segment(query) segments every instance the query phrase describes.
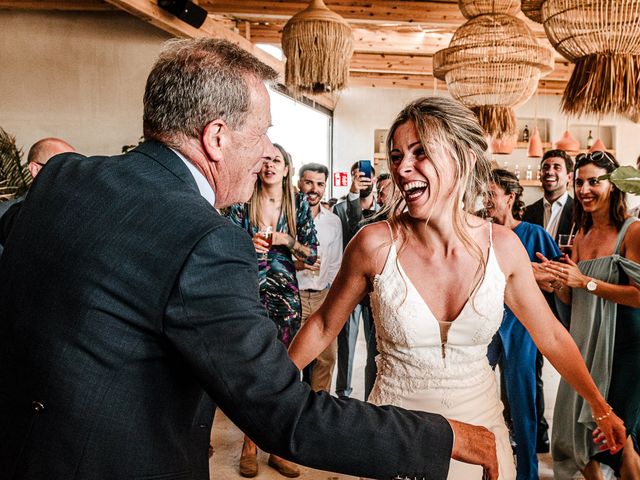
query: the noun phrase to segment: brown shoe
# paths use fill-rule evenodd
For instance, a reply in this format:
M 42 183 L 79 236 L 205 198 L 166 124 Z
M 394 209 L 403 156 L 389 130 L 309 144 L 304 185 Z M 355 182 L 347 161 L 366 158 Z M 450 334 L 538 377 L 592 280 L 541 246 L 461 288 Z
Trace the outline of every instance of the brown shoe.
M 239 468 L 239 472 L 241 476 L 249 478 L 255 477 L 258 473 L 258 469 L 257 454 L 251 455 L 243 455 L 240 457 Z
M 295 464 L 275 455 L 271 454 L 268 460 L 268 465 L 275 469 L 282 475 L 290 478 L 294 478 L 300 476 L 300 471 L 296 464 Z

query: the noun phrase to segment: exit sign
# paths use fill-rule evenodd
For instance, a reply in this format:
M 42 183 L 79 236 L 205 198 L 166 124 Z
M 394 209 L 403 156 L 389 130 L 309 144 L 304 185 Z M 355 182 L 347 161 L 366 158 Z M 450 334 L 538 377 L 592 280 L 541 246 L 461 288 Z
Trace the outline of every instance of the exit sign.
M 335 172 L 333 175 L 333 185 L 336 186 L 348 186 L 348 176 L 347 172 Z

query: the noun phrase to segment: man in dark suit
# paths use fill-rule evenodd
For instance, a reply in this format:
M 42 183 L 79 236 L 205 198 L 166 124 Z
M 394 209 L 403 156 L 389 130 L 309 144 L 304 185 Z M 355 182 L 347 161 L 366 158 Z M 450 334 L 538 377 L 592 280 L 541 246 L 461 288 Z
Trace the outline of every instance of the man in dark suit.
M 147 141 L 131 152 L 116 157 L 86 157 L 72 152 L 52 159 L 39 175 L 8 238 L 0 264 L 0 467 L 3 479 L 209 479 L 207 451 L 213 414 L 211 399 L 262 448 L 308 466 L 374 478 L 446 478 L 450 457 L 486 466 L 490 478 L 498 478 L 493 435 L 485 429 L 445 419 L 441 416 L 336 399 L 323 392 L 314 394 L 302 381 L 259 301 L 256 255 L 250 238 L 215 210 L 249 198 L 263 158 L 274 149 L 266 134 L 270 124 L 269 97 L 264 82 L 274 80 L 277 73 L 234 44 L 207 38 L 172 42 L 160 56 L 148 78 L 144 100 L 144 133 Z
M 526 207 L 523 221 L 542 226 L 557 242 L 559 234 L 570 234 L 573 229 L 573 200 L 568 193 L 568 187 L 573 177 L 573 160 L 564 150 L 548 150 L 543 156 L 541 163 L 541 181 L 544 193 L 541 199 Z M 538 351 L 536 365 L 537 374 L 536 397 L 536 408 L 538 419 L 538 432 L 537 447 L 538 453 L 545 453 L 549 451 L 548 424 L 544 417 L 544 397 L 542 375 L 543 357 Z M 546 299 L 554 314 L 568 329 L 568 320 L 570 316 L 564 307 L 556 303 L 553 292 L 543 291 Z M 537 264 L 532 264 L 535 269 Z
M 573 177 L 573 161 L 567 153 L 561 150 L 549 150 L 544 155 L 541 162 L 541 181 L 543 189 L 543 198 L 526 207 L 522 221 L 540 225 L 557 241 L 559 234 L 571 234 L 573 223 L 573 200 L 568 193 L 568 187 Z

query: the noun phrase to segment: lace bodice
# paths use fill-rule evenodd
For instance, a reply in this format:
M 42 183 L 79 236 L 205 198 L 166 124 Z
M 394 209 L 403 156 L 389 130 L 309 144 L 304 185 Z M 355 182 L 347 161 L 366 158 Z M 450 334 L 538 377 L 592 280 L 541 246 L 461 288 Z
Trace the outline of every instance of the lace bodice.
M 378 367 L 378 375 L 371 401 L 378 404 L 402 404 L 401 397 L 411 397 L 412 393 L 424 389 L 436 389 L 448 392 L 468 388 L 485 381 L 488 375 L 493 375 L 486 357 L 488 344 L 499 327 L 502 320 L 505 283 L 505 277 L 500 268 L 491 242 L 484 277 L 454 322 L 439 322 L 404 271 L 398 259 L 396 248 L 392 243 L 383 271 L 374 278 L 373 290 L 370 296 L 375 323 L 379 355 L 376 360 Z M 444 394 L 441 400 L 446 407 L 448 395 Z

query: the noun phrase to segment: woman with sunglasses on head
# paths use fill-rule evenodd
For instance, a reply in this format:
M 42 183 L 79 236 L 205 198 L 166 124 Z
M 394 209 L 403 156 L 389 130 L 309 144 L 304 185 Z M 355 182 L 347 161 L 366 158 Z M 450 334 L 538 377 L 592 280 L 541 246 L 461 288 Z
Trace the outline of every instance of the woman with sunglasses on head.
M 624 479 L 640 479 L 639 437 L 640 433 L 640 221 L 628 215 L 625 196 L 611 181 L 600 178 L 620 166 L 614 157 L 607 152 L 597 151 L 592 153 L 577 155 L 574 177 L 576 225 L 578 229 L 570 258 L 565 255 L 564 262 L 548 261 L 544 266 L 557 277 L 556 294 L 564 303 L 570 303 L 572 307 L 570 332 L 576 342 L 596 384 L 614 410 L 623 420 L 627 428 L 627 436 L 623 450 L 615 454 L 595 448 L 591 438 L 601 435 L 596 423 L 609 413 L 593 416 L 584 402 L 566 383 L 561 382 L 556 401 L 553 424 L 552 450 L 555 478 L 571 478 L 580 469 L 587 480 L 603 479 L 599 463 L 605 463 Z
M 263 304 L 278 330 L 278 338 L 287 347 L 300 327 L 301 317 L 301 307 L 294 263 L 294 258 L 302 261 L 312 269 L 320 268 L 316 264 L 318 242 L 310 206 L 305 194 L 294 192 L 292 181 L 293 169 L 291 157 L 280 145 L 274 144 L 273 155 L 264 159 L 264 163 L 256 181 L 253 194 L 248 203 L 232 205 L 227 215 L 232 221 L 246 230 L 251 235 L 258 257 L 259 292 Z M 240 475 L 253 478 L 258 472 L 256 444 L 245 435 L 240 462 Z M 268 464 L 287 477 L 297 477 L 300 472 L 296 465 L 271 453 Z M 266 231 L 271 232 L 271 238 L 267 238 Z
M 472 214 L 477 197 L 485 193 L 490 169 L 485 134 L 472 111 L 451 98 L 435 96 L 417 99 L 402 110 L 390 128 L 387 140 L 389 168 L 395 185 L 388 220 L 363 227 L 347 246 L 341 268 L 323 305 L 309 317 L 290 346 L 289 353 L 299 369 L 307 365 L 337 336 L 356 304 L 369 293 L 374 316 L 378 351 L 376 380 L 368 401 L 380 405 L 393 405 L 441 414 L 449 419 L 455 435 L 458 421 L 483 426 L 495 436 L 496 450 L 483 450 L 481 456 L 489 470 L 497 457 L 500 480 L 515 479 L 515 468 L 494 372 L 487 361 L 487 347 L 499 327 L 506 303 L 530 333 L 539 348 L 590 404 L 597 416 L 604 415 L 610 409 L 594 384 L 570 335 L 552 314 L 537 285 L 528 256 L 519 238 L 508 228 L 488 222 Z M 461 452 L 473 452 L 477 444 L 453 451 L 448 479 L 480 480 L 486 472 L 482 467 L 465 463 Z M 599 423 L 614 451 L 622 446 L 625 425 L 612 413 Z

